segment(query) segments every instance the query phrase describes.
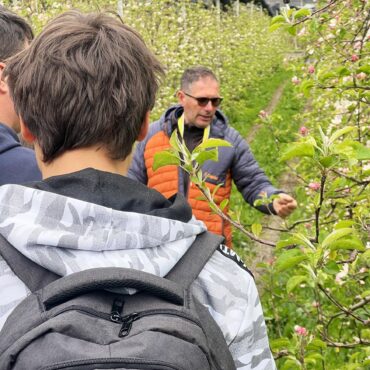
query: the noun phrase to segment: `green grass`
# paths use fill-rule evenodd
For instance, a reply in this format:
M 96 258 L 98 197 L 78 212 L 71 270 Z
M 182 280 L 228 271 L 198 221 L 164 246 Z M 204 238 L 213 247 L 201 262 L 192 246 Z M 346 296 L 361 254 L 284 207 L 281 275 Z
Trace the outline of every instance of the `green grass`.
M 260 110 L 267 106 L 274 92 L 280 84 L 286 82 L 285 87 L 280 100 L 275 109 L 272 116 L 272 127 L 263 124 L 256 134 L 251 145 L 251 149 L 261 168 L 263 168 L 269 178 L 274 185 L 279 188 L 279 178 L 286 168 L 285 163 L 279 162 L 279 157 L 281 150 L 281 146 L 285 143 L 293 140 L 301 124 L 294 116 L 303 109 L 303 102 L 299 100 L 290 81 L 291 76 L 289 72 L 283 71 L 276 76 L 272 76 L 270 80 L 272 84 L 267 86 L 268 80 L 264 89 L 264 94 L 260 95 L 263 100 L 263 104 L 259 103 Z M 230 208 L 233 210 L 241 210 L 240 215 L 240 220 L 243 225 L 250 225 L 254 223 L 260 223 L 264 215 L 246 204 L 243 198 L 234 186 L 232 194 Z M 247 263 L 255 257 L 254 244 L 245 236 L 239 231 L 235 229 L 233 239 L 234 248 L 237 252 Z M 245 131 L 248 131 L 255 124 L 262 124 L 258 118 L 254 117 L 254 119 Z M 279 139 L 281 144 L 277 145 L 274 136 Z

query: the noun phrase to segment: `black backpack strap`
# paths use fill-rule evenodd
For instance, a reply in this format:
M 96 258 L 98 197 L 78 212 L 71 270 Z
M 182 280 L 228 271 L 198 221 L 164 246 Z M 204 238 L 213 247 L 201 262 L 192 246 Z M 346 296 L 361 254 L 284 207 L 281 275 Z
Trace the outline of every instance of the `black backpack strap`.
M 223 243 L 225 238 L 207 231 L 198 235 L 192 245 L 165 277 L 165 278 L 177 283 L 186 288 L 188 288 L 197 277 L 205 265 L 219 246 L 219 245 Z
M 50 283 L 60 278 L 60 276 L 38 265 L 34 262 L 23 255 L 14 247 L 6 240 L 4 236 L 0 234 L 0 254 L 11 269 L 24 284 L 33 292 L 34 292 L 44 287 Z

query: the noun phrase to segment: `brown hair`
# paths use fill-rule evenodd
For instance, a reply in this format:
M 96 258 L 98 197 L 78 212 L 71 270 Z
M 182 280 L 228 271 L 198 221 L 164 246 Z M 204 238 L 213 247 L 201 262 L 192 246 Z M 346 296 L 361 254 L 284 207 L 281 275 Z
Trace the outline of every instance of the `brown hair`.
M 0 61 L 3 62 L 8 58 L 14 55 L 25 48 L 26 42 L 30 42 L 33 38 L 33 33 L 31 28 L 27 22 L 16 14 L 8 10 L 4 7 L 0 5 Z
M 181 78 L 180 85 L 181 90 L 188 90 L 190 89 L 192 84 L 202 78 L 204 78 L 208 77 L 215 80 L 217 82 L 219 81 L 218 80 L 215 74 L 209 68 L 201 66 L 196 66 L 186 69 L 183 73 L 183 74 Z
M 124 159 L 130 154 L 133 145 L 139 134 L 146 113 L 152 109 L 163 71 L 161 64 L 148 48 L 138 33 L 118 20 L 106 14 L 83 14 L 77 11 L 69 11 L 51 21 L 35 40 L 29 48 L 11 59 L 5 71 L 17 112 L 23 119 L 31 133 L 35 136 L 44 156 L 43 160 L 48 163 L 66 151 L 100 144 L 107 149 L 112 159 Z

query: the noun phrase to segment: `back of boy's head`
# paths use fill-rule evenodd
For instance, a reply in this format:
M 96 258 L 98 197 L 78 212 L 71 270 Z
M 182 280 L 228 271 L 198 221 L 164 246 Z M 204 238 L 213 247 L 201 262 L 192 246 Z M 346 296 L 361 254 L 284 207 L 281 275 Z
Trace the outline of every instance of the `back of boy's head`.
M 33 39 L 33 33 L 31 28 L 25 20 L 14 13 L 8 10 L 4 7 L 0 5 L 0 62 L 5 62 L 9 58 L 25 48 L 26 44 Z
M 130 154 L 133 145 L 138 136 L 147 112 L 152 109 L 163 71 L 161 64 L 147 47 L 138 33 L 115 18 L 104 14 L 84 14 L 74 11 L 63 14 L 49 23 L 28 49 L 11 59 L 5 71 L 17 111 L 35 138 L 43 153 L 43 161 L 49 162 L 69 150 L 94 146 L 105 147 L 112 159 L 124 159 Z

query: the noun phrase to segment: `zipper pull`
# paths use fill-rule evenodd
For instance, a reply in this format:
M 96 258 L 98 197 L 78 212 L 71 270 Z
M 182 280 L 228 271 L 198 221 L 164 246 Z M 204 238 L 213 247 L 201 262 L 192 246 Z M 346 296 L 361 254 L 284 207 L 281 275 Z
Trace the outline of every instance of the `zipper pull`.
M 139 318 L 139 314 L 137 313 L 133 313 L 121 318 L 122 320 L 122 325 L 119 333 L 119 337 L 124 337 L 128 335 L 131 329 L 132 325 L 132 324 L 135 320 Z
M 123 310 L 124 302 L 122 299 L 118 299 L 118 298 L 113 301 L 112 308 L 110 316 L 110 320 L 113 322 L 117 323 L 121 323 L 122 322 L 122 318 L 121 314 Z

